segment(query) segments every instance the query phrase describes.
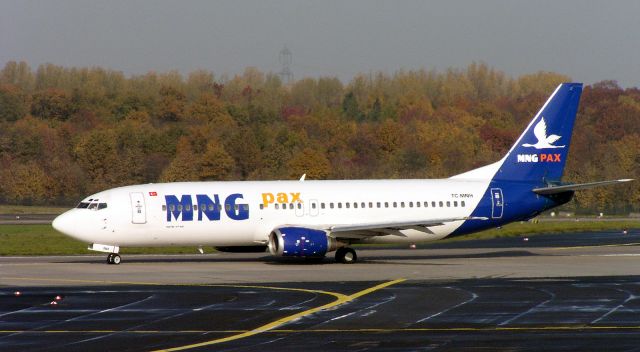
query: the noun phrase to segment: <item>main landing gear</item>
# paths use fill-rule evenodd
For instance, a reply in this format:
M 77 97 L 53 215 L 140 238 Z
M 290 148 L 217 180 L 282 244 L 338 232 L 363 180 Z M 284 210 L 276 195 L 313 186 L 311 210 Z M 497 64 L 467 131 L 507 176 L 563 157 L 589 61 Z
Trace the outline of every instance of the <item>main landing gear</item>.
M 335 257 L 336 262 L 346 264 L 351 264 L 356 262 L 357 260 L 357 256 L 355 250 L 351 248 L 347 247 L 341 247 L 336 250 Z
M 107 258 L 107 264 L 111 264 L 118 265 L 121 263 L 121 257 L 119 254 L 115 253 L 110 253 Z

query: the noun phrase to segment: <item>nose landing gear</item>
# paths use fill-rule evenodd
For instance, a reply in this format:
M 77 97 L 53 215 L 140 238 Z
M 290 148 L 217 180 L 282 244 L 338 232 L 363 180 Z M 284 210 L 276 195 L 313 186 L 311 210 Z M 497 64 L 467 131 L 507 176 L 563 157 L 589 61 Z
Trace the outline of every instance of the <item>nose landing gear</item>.
M 110 253 L 107 258 L 107 264 L 119 265 L 121 262 L 121 257 L 119 254 L 115 253 Z

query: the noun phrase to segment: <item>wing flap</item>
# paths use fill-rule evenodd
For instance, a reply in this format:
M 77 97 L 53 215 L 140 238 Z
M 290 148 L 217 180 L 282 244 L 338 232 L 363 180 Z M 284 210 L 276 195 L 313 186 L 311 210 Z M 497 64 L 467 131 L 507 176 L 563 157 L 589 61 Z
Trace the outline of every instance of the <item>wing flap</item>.
M 588 189 L 596 187 L 611 185 L 633 181 L 633 179 L 622 179 L 618 180 L 612 180 L 596 182 L 585 183 L 579 184 L 572 184 L 546 187 L 536 188 L 531 191 L 541 195 L 549 195 L 561 193 L 570 191 L 574 191 Z
M 400 230 L 413 229 L 427 233 L 431 232 L 428 227 L 445 225 L 443 224 L 454 221 L 477 220 L 487 220 L 487 217 L 454 217 L 452 218 L 433 219 L 425 220 L 406 221 L 400 222 L 390 222 L 368 223 L 341 225 L 334 225 L 329 227 L 328 230 L 332 233 L 350 232 L 359 231 L 374 231 L 386 233 L 389 232 L 395 232 L 392 234 L 398 234 Z

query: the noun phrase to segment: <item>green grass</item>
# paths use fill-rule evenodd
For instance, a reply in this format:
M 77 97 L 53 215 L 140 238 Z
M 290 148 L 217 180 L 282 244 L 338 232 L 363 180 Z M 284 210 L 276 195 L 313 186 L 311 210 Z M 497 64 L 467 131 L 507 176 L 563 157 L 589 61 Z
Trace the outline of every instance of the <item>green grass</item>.
M 87 250 L 87 244 L 70 238 L 61 234 L 56 231 L 49 225 L 0 225 L 0 256 L 27 255 L 71 255 L 96 254 L 97 252 Z M 197 254 L 197 247 L 164 247 L 148 248 L 140 247 L 138 248 L 123 248 L 120 253 L 127 254 Z M 205 248 L 205 252 L 210 252 L 214 250 L 209 248 Z
M 87 244 L 77 241 L 58 233 L 49 225 L 0 225 L 0 256 L 19 255 L 72 255 L 93 254 L 97 253 L 86 249 Z M 476 239 L 485 239 L 546 233 L 558 233 L 580 231 L 602 231 L 606 230 L 621 231 L 625 229 L 640 229 L 640 220 L 633 221 L 590 221 L 578 222 L 574 221 L 529 223 L 515 223 L 507 225 L 500 229 L 494 229 L 474 234 L 443 240 L 447 241 L 456 241 Z M 120 251 L 124 254 L 193 254 L 197 253 L 196 247 L 184 247 L 124 248 Z M 215 249 L 205 247 L 205 252 L 209 253 Z
M 41 206 L 32 206 L 10 205 L 0 205 L 0 214 L 60 214 L 70 209 L 72 207 Z

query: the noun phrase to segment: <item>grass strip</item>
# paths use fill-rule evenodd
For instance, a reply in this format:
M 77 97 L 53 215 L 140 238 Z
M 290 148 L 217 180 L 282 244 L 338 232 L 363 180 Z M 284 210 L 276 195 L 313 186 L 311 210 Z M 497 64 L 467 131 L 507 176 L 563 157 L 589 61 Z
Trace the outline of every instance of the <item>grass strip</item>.
M 49 225 L 0 225 L 0 256 L 33 255 L 72 255 L 95 254 L 95 252 L 87 250 L 87 244 L 72 239 L 57 232 Z M 441 241 L 457 241 L 487 239 L 502 237 L 555 233 L 602 231 L 621 231 L 625 229 L 640 229 L 640 220 L 629 220 L 627 221 L 573 221 L 529 223 L 531 222 L 509 224 L 499 229 L 493 229 L 469 235 L 446 239 Z M 125 254 L 196 254 L 197 250 L 195 246 L 187 247 L 125 247 L 120 250 Z M 211 248 L 205 248 L 205 252 L 215 251 Z

